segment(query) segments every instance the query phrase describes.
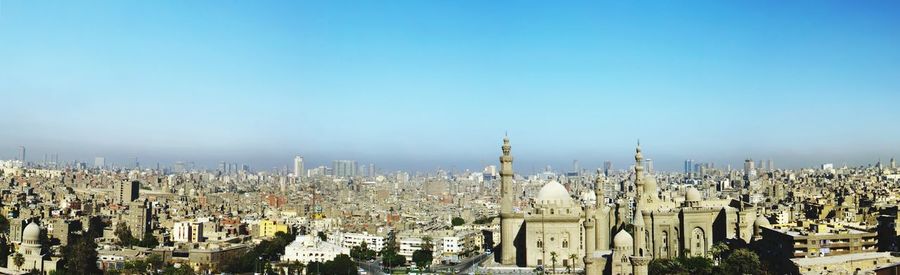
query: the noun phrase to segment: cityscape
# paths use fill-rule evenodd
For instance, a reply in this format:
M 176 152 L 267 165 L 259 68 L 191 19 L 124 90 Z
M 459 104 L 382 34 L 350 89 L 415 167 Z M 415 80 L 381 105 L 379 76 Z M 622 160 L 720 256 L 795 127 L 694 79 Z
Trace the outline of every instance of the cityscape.
M 823 1 L 796 3 L 769 1 L 699 2 L 343 1 L 220 1 L 0 1 L 0 253 L 0 274 L 569 274 L 598 275 L 703 274 L 900 274 L 900 168 L 893 156 L 900 154 L 900 3 Z

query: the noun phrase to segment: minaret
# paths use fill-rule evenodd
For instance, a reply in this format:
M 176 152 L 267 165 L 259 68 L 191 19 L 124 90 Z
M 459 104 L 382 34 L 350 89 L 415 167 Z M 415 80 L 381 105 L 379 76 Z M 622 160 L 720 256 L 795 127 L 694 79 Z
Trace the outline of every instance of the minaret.
M 595 179 L 594 186 L 594 191 L 596 199 L 595 204 L 595 208 L 599 209 L 605 205 L 605 196 L 604 192 L 605 184 L 605 180 L 604 175 L 602 170 L 598 168 L 597 171 L 597 175 Z
M 500 170 L 501 182 L 501 213 L 513 213 L 513 201 L 515 196 L 512 184 L 513 176 L 512 164 L 513 158 L 510 154 L 511 148 L 508 137 L 504 137 L 502 148 L 503 155 L 499 157 L 501 164 Z
M 648 265 L 651 259 L 644 245 L 644 241 L 646 236 L 644 225 L 645 225 L 642 212 L 643 208 L 642 196 L 643 182 L 643 157 L 641 153 L 640 144 L 638 140 L 635 157 L 635 177 L 636 191 L 635 206 L 633 218 L 634 233 L 633 236 L 633 256 L 630 258 L 634 275 L 648 275 Z
M 637 210 L 643 206 L 643 183 L 644 185 L 643 176 L 643 169 L 644 171 L 643 162 L 643 158 L 640 146 L 639 140 L 636 148 L 635 159 L 636 163 L 635 164 L 635 209 Z
M 596 199 L 594 215 L 596 224 L 595 229 L 595 235 L 596 239 L 595 244 L 595 250 L 608 250 L 610 247 L 611 234 L 609 224 L 609 208 L 606 204 L 606 200 L 604 192 L 606 181 L 604 172 L 600 169 L 598 169 L 594 184 L 594 190 Z
M 515 235 L 518 230 L 516 227 L 517 222 L 513 207 L 515 192 L 513 186 L 513 174 L 512 164 L 513 158 L 510 154 L 511 147 L 507 135 L 503 140 L 502 150 L 503 154 L 499 158 L 501 165 L 500 169 L 501 183 L 501 207 L 500 211 L 501 223 L 501 264 L 506 265 L 512 265 L 516 264 L 516 249 L 514 245 Z

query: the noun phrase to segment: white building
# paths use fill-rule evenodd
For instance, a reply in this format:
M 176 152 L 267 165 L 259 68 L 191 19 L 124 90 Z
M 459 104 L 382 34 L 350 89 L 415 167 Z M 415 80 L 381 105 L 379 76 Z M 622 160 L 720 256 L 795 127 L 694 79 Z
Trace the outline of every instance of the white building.
M 332 260 L 337 256 L 341 254 L 345 254 L 349 255 L 350 249 L 328 242 L 323 242 L 313 235 L 302 235 L 297 237 L 292 243 L 285 247 L 285 254 L 281 257 L 281 261 L 290 262 L 296 261 L 305 264 L 312 262 L 324 262 Z
M 383 249 L 384 245 L 384 237 L 372 235 L 365 233 L 347 233 L 343 234 L 342 243 L 341 241 L 342 246 L 348 250 L 359 245 L 364 242 L 366 243 L 368 248 L 374 251 L 379 251 Z
M 173 229 L 173 242 L 191 243 L 202 242 L 204 238 L 203 235 L 203 229 L 204 227 L 202 222 L 178 222 L 174 224 Z
M 415 251 L 420 250 L 423 245 L 424 245 L 424 241 L 420 238 L 405 238 L 400 241 L 400 247 L 398 254 L 406 257 L 407 261 L 412 261 L 412 256 Z

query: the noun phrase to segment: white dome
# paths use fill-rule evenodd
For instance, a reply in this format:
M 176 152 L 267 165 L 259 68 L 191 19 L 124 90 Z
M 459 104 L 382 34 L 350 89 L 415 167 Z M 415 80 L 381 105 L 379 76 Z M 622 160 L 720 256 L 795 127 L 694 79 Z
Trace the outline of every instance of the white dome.
M 571 202 L 571 198 L 567 190 L 563 185 L 556 181 L 551 181 L 542 187 L 537 196 L 537 201 L 541 203 L 560 202 Z
M 596 195 L 594 192 L 590 191 L 583 191 L 581 195 L 581 199 L 586 202 L 595 202 L 596 200 Z
M 760 216 L 756 219 L 755 223 L 757 227 L 770 227 L 771 225 L 769 221 L 764 216 Z
M 693 202 L 698 202 L 702 199 L 702 195 L 700 193 L 696 188 L 692 187 L 689 187 L 686 193 L 686 201 Z
M 22 240 L 25 241 L 33 241 L 38 242 L 40 238 L 40 226 L 33 222 L 32 222 L 27 225 L 23 231 Z
M 632 237 L 627 231 L 623 229 L 618 232 L 614 237 L 614 242 L 613 240 L 614 247 L 629 247 L 633 246 L 633 239 Z

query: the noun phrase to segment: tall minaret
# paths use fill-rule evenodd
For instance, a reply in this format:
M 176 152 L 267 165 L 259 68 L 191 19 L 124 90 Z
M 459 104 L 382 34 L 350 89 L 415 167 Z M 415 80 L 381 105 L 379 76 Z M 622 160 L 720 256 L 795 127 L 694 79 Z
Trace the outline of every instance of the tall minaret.
M 640 209 L 643 204 L 643 178 L 644 174 L 643 159 L 640 146 L 640 142 L 638 141 L 636 149 L 635 158 L 636 163 L 635 164 L 635 210 Z
M 511 147 L 507 135 L 503 140 L 502 150 L 503 154 L 499 158 L 501 165 L 500 169 L 501 183 L 501 208 L 500 212 L 501 220 L 501 264 L 506 265 L 512 265 L 516 264 L 516 250 L 514 245 L 515 235 L 518 230 L 516 227 L 517 222 L 513 207 L 515 192 L 513 186 L 513 177 L 514 173 L 512 167 L 513 158 L 510 154 Z
M 634 233 L 633 236 L 633 255 L 630 259 L 632 264 L 634 275 L 648 275 L 648 265 L 651 259 L 649 256 L 649 251 L 646 250 L 644 242 L 646 236 L 642 211 L 643 207 L 642 196 L 643 190 L 643 157 L 641 153 L 640 144 L 638 140 L 635 157 L 635 177 L 636 191 L 635 206 L 633 218 Z
M 609 213 L 610 209 L 606 204 L 604 191 L 606 182 L 605 174 L 602 169 L 598 169 L 597 177 L 595 178 L 594 189 L 596 199 L 594 216 L 596 217 L 595 236 L 597 239 L 595 242 L 595 250 L 608 250 L 610 247 L 610 235 L 611 235 L 609 223 Z
M 596 199 L 595 203 L 595 207 L 598 209 L 605 205 L 605 199 L 604 195 L 605 181 L 604 175 L 602 169 L 598 168 L 596 177 L 594 183 L 594 191 Z

